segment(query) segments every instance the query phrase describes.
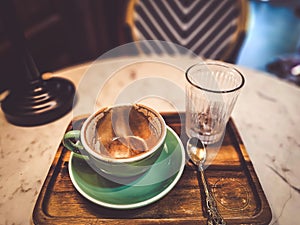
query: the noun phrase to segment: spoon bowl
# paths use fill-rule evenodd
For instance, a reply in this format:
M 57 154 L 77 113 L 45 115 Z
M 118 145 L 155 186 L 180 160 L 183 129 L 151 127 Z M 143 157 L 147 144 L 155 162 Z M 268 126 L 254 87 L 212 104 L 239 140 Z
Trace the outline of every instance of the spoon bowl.
M 199 169 L 203 169 L 203 165 L 206 159 L 206 149 L 201 140 L 195 137 L 193 137 L 189 139 L 187 143 L 187 152 L 189 157 L 195 166 L 196 165 Z

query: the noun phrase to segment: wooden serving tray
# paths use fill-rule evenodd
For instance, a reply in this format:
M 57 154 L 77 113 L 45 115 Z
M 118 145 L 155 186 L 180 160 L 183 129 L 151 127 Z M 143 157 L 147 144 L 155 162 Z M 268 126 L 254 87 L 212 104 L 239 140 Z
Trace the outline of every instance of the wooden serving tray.
M 33 223 L 39 224 L 129 224 L 206 224 L 207 216 L 203 189 L 198 174 L 190 163 L 186 164 L 183 174 L 179 181 L 171 191 L 163 198 L 151 204 L 137 209 L 123 210 L 110 209 L 94 204 L 83 197 L 73 186 L 70 179 L 68 171 L 68 164 L 70 152 L 61 145 L 60 145 L 47 177 L 40 193 L 33 212 Z M 217 153 L 210 166 L 205 170 L 209 185 L 217 201 L 219 210 L 228 224 L 268 224 L 271 219 L 271 211 L 268 203 L 251 162 L 239 135 L 231 119 L 227 126 L 224 140 L 220 149 Z M 177 132 L 185 146 L 187 138 L 184 132 L 184 124 L 179 123 L 184 120 L 184 114 L 167 113 L 163 115 L 167 124 Z M 85 119 L 79 119 L 70 124 L 68 130 L 72 129 L 72 124 L 76 130 L 80 127 Z

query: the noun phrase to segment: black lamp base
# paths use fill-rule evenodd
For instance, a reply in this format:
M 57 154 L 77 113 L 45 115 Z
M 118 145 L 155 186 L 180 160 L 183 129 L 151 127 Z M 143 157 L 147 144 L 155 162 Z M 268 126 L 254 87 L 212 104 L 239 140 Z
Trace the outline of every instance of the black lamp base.
M 45 124 L 60 118 L 71 110 L 73 105 L 75 94 L 75 87 L 70 81 L 62 78 L 52 78 L 48 80 L 39 79 L 32 82 L 24 88 L 16 90 L 11 90 L 11 92 L 3 101 L 1 106 L 7 120 L 14 125 L 23 126 L 33 126 Z

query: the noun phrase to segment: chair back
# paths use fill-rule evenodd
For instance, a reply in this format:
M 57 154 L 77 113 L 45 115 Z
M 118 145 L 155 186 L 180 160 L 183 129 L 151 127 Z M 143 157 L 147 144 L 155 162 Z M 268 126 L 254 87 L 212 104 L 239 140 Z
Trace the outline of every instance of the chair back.
M 190 50 L 195 54 L 205 58 L 221 60 L 234 63 L 245 37 L 248 14 L 248 0 L 151 0 L 129 0 L 126 13 L 126 22 L 129 27 L 130 34 L 133 41 L 148 40 L 161 40 L 182 46 Z M 143 45 L 138 48 L 145 53 L 154 53 L 167 52 L 174 55 L 179 50 L 170 45 L 169 46 L 156 44 L 147 46 L 142 41 Z

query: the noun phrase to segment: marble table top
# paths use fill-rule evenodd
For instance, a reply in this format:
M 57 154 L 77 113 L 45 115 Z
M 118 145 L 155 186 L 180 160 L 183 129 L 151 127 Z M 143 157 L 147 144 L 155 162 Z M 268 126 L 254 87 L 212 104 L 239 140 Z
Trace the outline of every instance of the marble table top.
M 147 104 L 160 111 L 184 111 L 184 71 L 191 65 L 197 62 L 197 59 L 183 58 L 140 58 L 133 57 L 127 58 L 123 57 L 114 59 L 102 59 L 92 64 L 90 63 L 69 68 L 56 72 L 52 76 L 64 77 L 74 82 L 78 91 L 77 95 L 78 99 L 72 112 L 53 122 L 44 125 L 33 127 L 23 127 L 15 126 L 7 122 L 2 111 L 0 109 L 0 224 L 30 224 L 33 210 L 37 198 L 67 126 L 73 117 L 83 114 L 87 114 L 103 106 L 128 102 L 140 102 Z M 245 76 L 246 82 L 235 107 L 232 116 L 247 150 L 271 207 L 273 216 L 271 224 L 298 224 L 300 220 L 300 215 L 298 211 L 300 207 L 300 168 L 298 160 L 300 160 L 300 118 L 299 114 L 300 106 L 300 88 L 262 72 L 242 67 L 236 66 Z

